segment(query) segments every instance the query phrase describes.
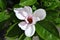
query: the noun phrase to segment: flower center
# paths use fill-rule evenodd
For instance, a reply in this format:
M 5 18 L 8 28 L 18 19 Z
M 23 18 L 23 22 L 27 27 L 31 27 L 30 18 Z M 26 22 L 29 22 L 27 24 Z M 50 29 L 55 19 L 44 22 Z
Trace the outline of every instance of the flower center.
M 30 24 L 33 22 L 32 17 L 28 17 L 27 20 Z

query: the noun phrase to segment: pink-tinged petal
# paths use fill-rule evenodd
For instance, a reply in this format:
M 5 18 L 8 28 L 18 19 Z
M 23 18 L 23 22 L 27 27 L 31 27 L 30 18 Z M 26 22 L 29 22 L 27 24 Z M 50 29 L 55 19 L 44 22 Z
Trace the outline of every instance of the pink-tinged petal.
M 35 16 L 40 18 L 40 20 L 43 20 L 46 16 L 46 11 L 43 9 L 39 9 L 35 11 L 34 14 Z
M 24 18 L 28 16 L 27 12 L 25 12 L 23 8 L 15 8 L 14 11 L 17 18 L 21 20 L 22 20 L 26 19 Z
M 28 37 L 30 37 L 34 35 L 35 31 L 35 25 L 29 25 L 27 29 L 25 31 L 25 35 Z
M 24 9 L 28 14 L 28 15 L 32 14 L 32 8 L 28 6 L 25 6 Z
M 33 23 L 31 24 L 36 24 L 37 21 L 40 21 L 40 18 L 38 17 L 33 17 Z
M 26 30 L 27 29 L 27 25 L 29 25 L 25 22 L 21 22 L 17 25 L 23 30 Z

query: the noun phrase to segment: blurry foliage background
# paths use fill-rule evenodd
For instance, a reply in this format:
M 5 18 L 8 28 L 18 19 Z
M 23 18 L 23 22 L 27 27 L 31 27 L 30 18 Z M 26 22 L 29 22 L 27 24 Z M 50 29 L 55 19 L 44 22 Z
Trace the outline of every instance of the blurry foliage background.
M 38 36 L 40 40 L 60 40 L 60 36 L 58 28 L 60 28 L 60 0 L 0 0 L 0 40 L 6 40 L 4 39 L 9 40 L 32 40 L 33 37 L 36 36 Z M 14 8 L 25 7 L 23 6 L 28 6 L 32 7 L 32 10 L 35 11 L 37 9 L 42 8 L 46 10 L 47 14 L 46 18 L 45 19 L 45 20 L 37 22 L 36 25 L 36 34 L 35 32 L 34 36 L 30 37 L 32 38 L 29 38 L 24 35 L 24 31 L 19 28 L 17 24 L 22 21 L 20 20 L 18 20 L 15 15 L 13 11 Z

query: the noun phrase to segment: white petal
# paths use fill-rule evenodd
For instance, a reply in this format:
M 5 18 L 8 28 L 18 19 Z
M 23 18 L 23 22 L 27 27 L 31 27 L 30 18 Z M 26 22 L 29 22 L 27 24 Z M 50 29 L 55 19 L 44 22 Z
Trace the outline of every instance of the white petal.
M 23 30 L 26 30 L 28 24 L 25 22 L 21 22 L 17 25 Z
M 38 17 L 33 17 L 33 23 L 31 24 L 36 24 L 37 21 L 40 21 L 40 18 Z
M 32 8 L 28 6 L 26 6 L 24 7 L 25 11 L 29 14 L 32 14 Z
M 28 37 L 30 37 L 34 35 L 35 31 L 35 25 L 29 25 L 27 29 L 25 31 L 25 35 Z
M 43 20 L 46 16 L 46 11 L 43 9 L 39 9 L 35 11 L 34 14 L 36 16 L 40 18 L 40 20 Z
M 21 20 L 24 20 L 27 15 L 28 15 L 27 12 L 25 12 L 23 8 L 15 8 L 14 11 L 17 18 Z

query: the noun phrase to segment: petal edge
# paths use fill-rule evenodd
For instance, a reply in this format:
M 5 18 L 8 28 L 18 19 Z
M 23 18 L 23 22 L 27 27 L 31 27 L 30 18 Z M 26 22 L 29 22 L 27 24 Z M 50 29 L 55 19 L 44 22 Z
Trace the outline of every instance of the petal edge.
M 43 9 L 39 9 L 34 12 L 34 16 L 41 18 L 39 19 L 42 20 L 46 17 L 46 11 Z
M 30 37 L 34 35 L 35 31 L 35 25 L 29 25 L 27 29 L 25 31 L 25 35 L 28 37 Z
M 27 29 L 27 25 L 29 25 L 25 22 L 21 22 L 17 25 L 23 30 L 26 30 Z

